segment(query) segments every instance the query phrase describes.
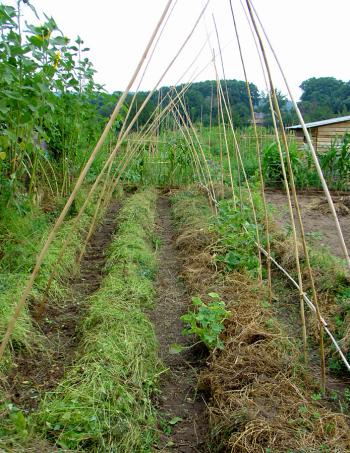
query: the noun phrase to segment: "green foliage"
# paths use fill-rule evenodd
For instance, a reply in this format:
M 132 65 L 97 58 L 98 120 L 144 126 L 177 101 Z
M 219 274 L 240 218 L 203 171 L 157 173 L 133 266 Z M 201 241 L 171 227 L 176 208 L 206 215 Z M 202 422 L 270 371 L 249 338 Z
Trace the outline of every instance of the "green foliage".
M 18 9 L 2 4 L 0 6 L 0 25 L 2 30 L 0 40 L 0 88 L 2 95 L 0 102 L 0 192 L 7 193 L 10 198 L 19 191 L 25 191 L 33 195 L 45 184 L 53 195 L 69 192 L 71 181 L 81 167 L 93 142 L 97 139 L 105 120 L 93 99 L 100 98 L 101 87 L 94 82 L 94 70 L 92 64 L 85 55 L 88 50 L 80 37 L 73 42 L 60 31 L 54 19 L 46 16 L 40 26 L 26 23 L 26 27 L 20 27 L 21 8 L 33 8 L 29 2 L 17 2 Z
M 25 441 L 28 437 L 29 433 L 29 429 L 28 422 L 27 418 L 21 410 L 17 408 L 14 404 L 1 402 L 0 407 L 1 418 L 2 422 L 0 426 L 0 438 L 2 442 L 7 442 L 13 445 L 19 444 Z
M 295 143 L 291 143 L 289 146 L 289 154 L 295 183 L 298 188 L 314 187 L 319 185 L 319 179 L 315 170 L 311 155 L 307 149 L 303 150 L 298 149 Z M 265 183 L 271 186 L 282 186 L 284 182 L 280 155 L 277 143 L 273 142 L 264 147 L 263 152 L 262 164 Z M 287 176 L 289 179 L 289 174 L 286 153 L 283 148 L 282 153 Z
M 278 104 L 280 109 L 284 124 L 287 125 L 295 124 L 297 120 L 297 116 L 292 107 L 291 103 L 285 95 L 276 89 L 275 91 L 277 99 Z M 270 108 L 270 96 L 268 92 L 261 92 L 258 106 L 256 111 L 261 112 L 265 114 L 264 121 L 264 127 L 273 127 L 273 121 Z
M 319 160 L 325 176 L 330 187 L 336 189 L 347 189 L 349 185 L 350 175 L 350 134 L 346 133 L 342 138 L 334 140 L 329 150 L 319 155 Z M 289 152 L 295 183 L 297 188 L 320 187 L 320 181 L 315 168 L 311 154 L 308 148 L 298 149 L 295 143 L 292 142 L 289 146 Z M 262 167 L 266 184 L 270 186 L 276 186 L 281 187 L 283 184 L 283 178 L 282 167 L 278 147 L 275 142 L 270 142 L 263 149 Z M 283 148 L 282 152 L 287 175 L 289 175 L 285 150 Z
M 336 79 L 333 77 L 313 77 L 302 82 L 300 87 L 303 91 L 301 98 L 300 106 L 301 110 L 307 121 L 316 121 L 350 113 L 350 82 L 346 82 Z
M 337 289 L 336 296 L 336 301 L 339 307 L 338 312 L 334 319 L 335 325 L 335 331 L 337 338 L 343 338 L 342 345 L 345 350 L 345 356 L 350 363 L 350 342 L 348 334 L 349 332 L 350 308 L 350 286 L 342 286 Z M 347 372 L 345 365 L 336 352 L 332 345 L 332 350 L 333 354 L 329 357 L 328 362 L 329 368 L 336 374 L 341 375 Z
M 242 207 L 234 206 L 232 200 L 224 200 L 219 203 L 219 213 L 217 218 L 212 227 L 219 236 L 219 252 L 216 257 L 217 262 L 223 263 L 226 270 L 246 270 L 256 275 L 259 265 L 259 261 L 257 255 L 257 249 L 255 244 L 256 236 L 256 228 L 252 218 L 251 209 L 245 203 Z
M 188 113 L 193 123 L 200 123 L 206 127 L 210 124 L 214 125 L 218 125 L 219 116 L 217 96 L 216 81 L 212 81 L 196 82 L 186 89 L 184 96 L 184 103 L 187 107 Z M 249 101 L 245 82 L 240 80 L 221 80 L 221 84 L 226 97 L 228 92 L 228 105 L 235 113 L 233 117 L 233 122 L 236 127 L 243 127 L 250 124 L 250 112 Z M 163 99 L 162 106 L 164 107 L 168 105 L 169 101 L 166 94 L 173 92 L 173 87 L 166 86 L 158 90 L 152 95 L 149 103 L 139 117 L 138 122 L 139 126 L 145 124 L 153 112 L 157 109 L 159 99 Z M 136 101 L 131 111 L 131 118 L 134 115 L 149 93 L 147 92 L 139 92 L 136 97 Z M 259 98 L 259 92 L 255 84 L 251 83 L 250 88 L 254 105 L 258 106 Z M 166 128 L 171 128 L 175 123 L 171 120 L 162 127 Z M 179 94 L 184 86 L 179 84 L 176 89 Z M 132 95 L 128 95 L 127 102 L 130 103 Z M 180 106 L 180 114 L 185 114 Z
M 216 293 L 209 293 L 208 295 L 211 300 L 207 303 L 203 302 L 200 297 L 192 297 L 192 303 L 196 310 L 181 316 L 181 320 L 185 322 L 188 326 L 182 331 L 187 335 L 195 335 L 210 349 L 224 349 L 224 344 L 220 338 L 220 335 L 224 328 L 223 322 L 230 316 L 230 312 L 225 309 L 225 302 L 221 300 L 220 296 Z
M 122 177 L 123 181 L 131 183 L 140 183 L 144 185 L 150 185 L 161 186 L 185 184 L 191 182 L 195 179 L 193 162 L 191 155 L 191 151 L 183 138 L 177 134 L 169 133 L 164 133 L 159 136 L 156 152 L 152 149 L 152 144 L 145 143 L 142 151 L 139 156 L 135 158 Z
M 276 183 L 280 184 L 283 180 L 282 166 L 281 165 L 280 156 L 277 143 L 273 142 L 264 147 L 263 152 L 262 166 L 266 184 Z

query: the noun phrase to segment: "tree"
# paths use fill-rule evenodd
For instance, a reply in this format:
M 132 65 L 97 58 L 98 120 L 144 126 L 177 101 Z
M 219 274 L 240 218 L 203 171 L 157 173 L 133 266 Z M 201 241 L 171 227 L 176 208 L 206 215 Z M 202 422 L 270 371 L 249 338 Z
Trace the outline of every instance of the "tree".
M 350 83 L 339 80 L 333 77 L 324 77 L 316 78 L 314 77 L 302 82 L 300 87 L 303 91 L 299 105 L 301 110 L 307 121 L 314 121 L 336 116 L 349 114 L 350 110 Z

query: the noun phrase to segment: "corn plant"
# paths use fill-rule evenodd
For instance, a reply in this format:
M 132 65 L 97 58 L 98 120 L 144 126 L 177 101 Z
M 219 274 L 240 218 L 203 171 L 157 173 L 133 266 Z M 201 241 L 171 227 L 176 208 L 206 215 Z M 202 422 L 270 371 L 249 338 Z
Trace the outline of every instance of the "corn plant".
M 347 189 L 349 185 L 350 175 L 350 133 L 346 133 L 340 140 L 336 139 L 332 142 L 328 151 L 320 155 L 320 160 L 327 179 L 331 185 L 338 189 Z

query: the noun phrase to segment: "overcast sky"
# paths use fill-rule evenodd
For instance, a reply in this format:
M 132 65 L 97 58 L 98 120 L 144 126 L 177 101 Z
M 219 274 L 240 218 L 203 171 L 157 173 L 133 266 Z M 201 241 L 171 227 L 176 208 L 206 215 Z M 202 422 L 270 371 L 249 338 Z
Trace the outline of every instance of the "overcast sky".
M 80 35 L 84 40 L 85 45 L 91 49 L 89 56 L 98 72 L 95 78 L 109 91 L 124 89 L 166 4 L 166 0 L 30 0 L 39 12 L 43 11 L 54 18 L 65 35 L 71 38 Z M 349 81 L 349 32 L 350 0 L 255 0 L 254 4 L 259 14 L 285 70 L 294 94 L 299 98 L 300 92 L 298 87 L 302 81 L 310 77 L 330 76 Z M 203 51 L 182 82 L 186 82 L 202 70 L 195 80 L 215 79 L 213 65 L 209 64 L 211 57 L 211 48 L 217 48 L 217 41 L 213 27 L 212 12 L 215 17 L 219 31 L 223 54 L 226 77 L 239 79 L 243 78 L 228 0 L 211 0 L 205 16 L 185 50 L 160 85 L 175 84 L 203 46 Z M 180 46 L 196 20 L 204 4 L 204 0 L 178 0 L 142 85 L 142 89 L 151 89 Z M 265 88 L 257 53 L 239 0 L 232 0 L 238 23 L 250 81 L 256 83 L 259 89 Z M 283 92 L 287 92 L 275 69 L 277 87 Z M 23 4 L 24 15 L 32 21 L 33 16 L 28 13 L 28 8 Z M 209 30 L 210 46 L 206 43 Z M 13 0 L 2 2 L 13 4 Z M 221 63 L 217 61 L 221 73 Z

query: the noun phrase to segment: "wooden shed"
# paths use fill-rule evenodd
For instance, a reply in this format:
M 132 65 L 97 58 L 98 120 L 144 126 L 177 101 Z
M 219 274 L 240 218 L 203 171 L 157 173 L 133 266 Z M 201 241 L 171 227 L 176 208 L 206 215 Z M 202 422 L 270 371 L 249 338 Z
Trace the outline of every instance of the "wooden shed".
M 332 142 L 343 137 L 346 132 L 350 132 L 350 116 L 346 116 L 342 117 L 334 118 L 305 124 L 311 136 L 316 151 L 321 153 L 329 149 Z M 298 146 L 302 147 L 306 142 L 301 124 L 285 128 L 288 132 L 294 132 Z

